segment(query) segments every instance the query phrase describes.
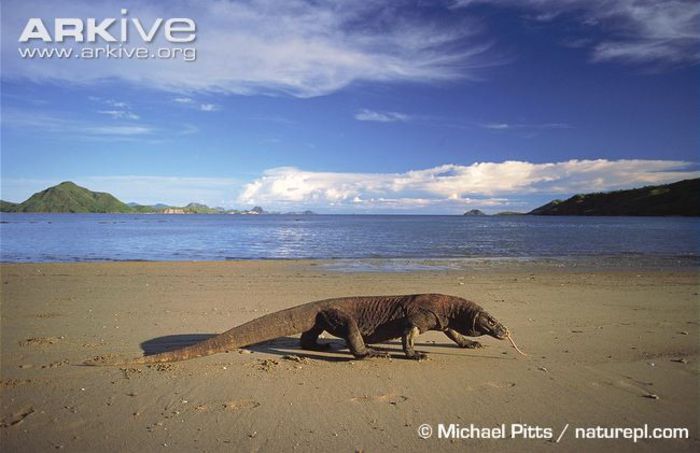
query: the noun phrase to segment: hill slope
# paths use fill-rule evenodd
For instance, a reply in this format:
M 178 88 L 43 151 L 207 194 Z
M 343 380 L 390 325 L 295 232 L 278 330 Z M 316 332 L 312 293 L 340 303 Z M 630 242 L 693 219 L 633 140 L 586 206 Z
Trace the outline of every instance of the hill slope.
M 603 193 L 576 195 L 564 201 L 555 200 L 535 209 L 527 214 L 533 215 L 632 216 L 700 216 L 700 179 L 692 179 L 665 185 L 651 186 L 635 189 Z
M 17 209 L 18 204 L 1 200 L 0 201 L 0 212 L 13 212 Z
M 94 192 L 70 182 L 63 182 L 35 194 L 25 201 L 19 204 L 5 203 L 0 207 L 6 212 L 47 212 L 70 213 L 118 213 L 133 212 L 134 210 L 110 194 L 99 192 Z
M 71 182 L 63 182 L 35 194 L 22 203 L 14 203 L 0 200 L 0 212 L 39 213 L 142 213 L 213 214 L 269 214 L 260 207 L 255 207 L 250 210 L 226 210 L 222 208 L 212 208 L 200 203 L 191 203 L 182 208 L 159 204 L 152 206 L 142 205 L 135 203 L 124 203 L 109 193 L 95 192 Z

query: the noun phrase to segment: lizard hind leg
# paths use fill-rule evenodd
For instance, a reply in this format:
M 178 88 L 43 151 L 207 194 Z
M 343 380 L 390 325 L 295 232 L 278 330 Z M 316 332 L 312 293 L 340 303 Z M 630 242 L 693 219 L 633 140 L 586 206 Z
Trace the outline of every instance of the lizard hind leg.
M 325 329 L 317 323 L 316 325 L 309 330 L 302 333 L 300 340 L 300 345 L 302 349 L 310 350 L 315 351 L 322 351 L 331 349 L 330 343 L 318 343 L 318 337 L 322 334 Z
M 355 358 L 360 359 L 371 357 L 388 357 L 388 353 L 377 351 L 366 346 L 360 330 L 355 319 L 351 316 L 339 310 L 333 309 L 320 313 L 320 323 L 324 330 L 335 336 L 344 339 L 348 347 Z

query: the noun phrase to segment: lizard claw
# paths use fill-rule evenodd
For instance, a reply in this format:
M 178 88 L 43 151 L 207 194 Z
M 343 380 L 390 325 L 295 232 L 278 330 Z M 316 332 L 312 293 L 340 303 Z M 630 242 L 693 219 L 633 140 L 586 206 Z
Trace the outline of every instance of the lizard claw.
M 407 355 L 407 358 L 414 360 L 421 361 L 426 360 L 428 359 L 428 355 L 424 353 L 420 352 L 416 352 L 410 355 Z
M 388 352 L 380 351 L 379 351 L 372 349 L 367 348 L 365 353 L 361 354 L 355 354 L 355 358 L 357 359 L 374 358 L 389 358 L 390 356 Z
M 470 341 L 470 342 L 460 345 L 461 348 L 472 349 L 479 349 L 485 347 L 480 342 L 476 341 Z
M 369 349 L 368 352 L 367 357 L 374 358 L 386 358 L 390 357 L 389 353 L 388 352 L 373 350 L 375 349 Z

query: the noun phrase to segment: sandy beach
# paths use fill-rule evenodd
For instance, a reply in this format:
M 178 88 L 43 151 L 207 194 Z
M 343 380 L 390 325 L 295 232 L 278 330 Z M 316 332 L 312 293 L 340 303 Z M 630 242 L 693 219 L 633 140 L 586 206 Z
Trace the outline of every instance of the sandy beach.
M 597 449 L 621 451 L 697 451 L 700 446 L 698 380 L 700 275 L 697 270 L 594 270 L 527 263 L 417 272 L 337 272 L 321 261 L 250 261 L 244 262 L 158 263 L 2 264 L 2 405 L 0 433 L 3 451 L 154 451 L 427 451 L 526 451 L 577 451 Z M 403 294 L 437 292 L 464 297 L 480 304 L 506 325 L 529 358 L 518 356 L 507 343 L 483 337 L 483 350 L 458 349 L 439 331 L 420 336 L 418 349 L 430 355 L 422 363 L 404 359 L 399 341 L 379 346 L 391 352 L 392 359 L 353 360 L 340 340 L 332 340 L 336 350 L 325 354 L 300 350 L 296 338 L 283 338 L 244 350 L 184 362 L 132 368 L 79 366 L 85 359 L 104 354 L 133 356 L 218 333 L 266 313 L 318 299 L 355 295 Z M 645 427 L 688 428 L 689 439 L 592 440 L 575 438 L 575 428 L 606 427 Z M 487 428 L 529 425 L 528 439 L 438 439 L 438 424 Z M 424 423 L 435 429 L 431 438 L 422 440 L 417 430 Z M 555 442 L 567 423 L 567 431 Z

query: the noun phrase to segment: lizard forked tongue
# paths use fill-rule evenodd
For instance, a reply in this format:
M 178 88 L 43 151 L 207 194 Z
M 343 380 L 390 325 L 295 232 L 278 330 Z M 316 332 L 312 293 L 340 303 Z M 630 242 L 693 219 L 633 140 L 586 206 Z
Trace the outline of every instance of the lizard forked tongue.
M 516 344 L 509 333 L 508 333 L 507 337 L 506 337 L 510 342 L 514 348 L 517 352 L 524 356 L 527 356 L 527 354 L 521 351 Z

